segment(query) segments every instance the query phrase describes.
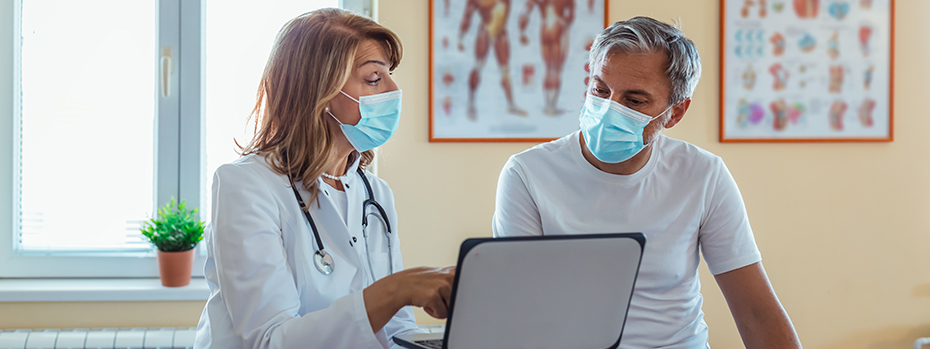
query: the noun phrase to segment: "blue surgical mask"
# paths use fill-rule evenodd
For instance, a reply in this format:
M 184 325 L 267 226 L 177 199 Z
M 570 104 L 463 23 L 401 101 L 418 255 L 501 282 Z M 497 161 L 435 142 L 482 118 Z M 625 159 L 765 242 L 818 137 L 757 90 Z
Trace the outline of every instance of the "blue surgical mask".
M 628 160 L 643 150 L 646 146 L 643 137 L 643 130 L 651 121 L 666 113 L 672 107 L 670 106 L 656 117 L 652 117 L 629 108 L 615 101 L 594 96 L 589 93 L 580 114 L 580 127 L 587 147 L 598 160 L 607 163 L 620 163 Z
M 398 90 L 384 93 L 359 97 L 358 100 L 341 91 L 345 96 L 358 103 L 361 117 L 357 125 L 349 125 L 341 123 L 330 111 L 329 113 L 340 125 L 342 131 L 348 140 L 358 152 L 362 152 L 373 149 L 382 145 L 395 133 L 399 125 L 399 119 L 402 107 L 402 90 Z

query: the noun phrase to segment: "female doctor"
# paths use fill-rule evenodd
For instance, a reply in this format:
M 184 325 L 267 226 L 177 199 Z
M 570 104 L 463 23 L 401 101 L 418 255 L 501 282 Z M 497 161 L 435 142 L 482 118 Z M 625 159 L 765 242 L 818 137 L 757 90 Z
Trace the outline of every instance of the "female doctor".
M 205 273 L 211 292 L 198 326 L 195 348 L 386 348 L 393 345 L 391 336 L 418 329 L 410 306 L 423 307 L 429 315 L 444 319 L 455 269 L 414 268 L 403 270 L 399 245 L 393 195 L 387 183 L 364 170 L 373 160 L 372 149 L 386 142 L 396 130 L 401 109 L 401 93 L 390 74 L 402 58 L 402 46 L 396 34 L 370 20 L 339 9 L 323 9 L 304 14 L 288 22 L 279 33 L 260 82 L 255 110 L 256 135 L 242 150 L 242 158 L 218 168 L 214 176 L 212 222 L 206 233 L 207 258 Z

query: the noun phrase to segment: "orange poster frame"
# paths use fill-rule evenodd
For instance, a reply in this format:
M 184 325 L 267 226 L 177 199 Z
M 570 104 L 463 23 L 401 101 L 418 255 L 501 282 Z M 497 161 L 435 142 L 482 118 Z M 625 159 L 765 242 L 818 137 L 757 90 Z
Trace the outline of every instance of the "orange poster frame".
M 728 138 L 726 132 L 726 111 L 725 106 L 727 87 L 726 68 L 727 60 L 726 31 L 728 22 L 726 13 L 727 7 L 727 0 L 721 0 L 719 11 L 720 16 L 719 47 L 720 60 L 719 67 L 719 142 L 724 143 L 793 143 L 858 142 L 892 142 L 894 138 L 894 89 L 895 71 L 894 67 L 895 47 L 895 0 L 889 0 L 889 14 L 888 23 L 889 45 L 888 108 L 888 135 L 883 137 L 812 138 Z M 791 6 L 791 0 L 784 0 L 785 7 Z M 734 2 L 744 3 L 745 0 L 730 0 Z M 826 0 L 820 1 L 826 4 Z M 826 9 L 821 9 L 826 13 Z
M 434 8 L 436 1 L 442 0 L 428 0 L 429 22 L 428 38 L 429 42 L 428 48 L 429 52 L 429 63 L 428 67 L 429 71 L 429 96 L 428 100 L 429 126 L 429 142 L 434 143 L 484 143 L 507 142 L 513 143 L 522 142 L 535 143 L 548 142 L 559 138 L 439 138 L 434 135 L 434 106 L 434 54 L 435 50 L 434 45 Z M 609 22 L 609 6 L 610 0 L 604 0 L 604 21 L 603 28 L 606 28 Z M 447 0 L 451 2 L 468 0 Z M 518 6 L 512 6 L 515 8 L 521 8 Z

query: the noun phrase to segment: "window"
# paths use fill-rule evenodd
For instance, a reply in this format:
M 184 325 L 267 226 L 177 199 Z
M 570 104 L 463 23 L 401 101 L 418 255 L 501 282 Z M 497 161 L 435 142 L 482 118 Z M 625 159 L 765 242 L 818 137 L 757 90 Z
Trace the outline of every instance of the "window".
M 156 66 L 151 63 L 151 52 L 156 45 L 157 9 L 153 2 L 119 1 L 76 2 L 59 0 L 44 2 L 26 1 L 21 4 L 21 100 L 19 172 L 15 174 L 19 181 L 20 250 L 26 253 L 50 253 L 58 251 L 144 251 L 149 249 L 138 236 L 138 227 L 153 206 L 155 99 L 152 92 L 155 85 Z M 133 13 L 135 16 L 110 16 L 109 13 Z
M 99 0 L 75 2 L 68 0 L 21 0 L 0 4 L 0 23 L 14 23 L 0 28 L 0 81 L 13 81 L 0 87 L 0 140 L 9 140 L 0 145 L 0 196 L 12 199 L 0 204 L 0 222 L 12 222 L 0 227 L 0 277 L 156 277 L 158 273 L 153 250 L 139 235 L 139 225 L 172 197 L 186 200 L 191 207 L 200 207 L 205 220 L 209 218 L 211 178 L 215 168 L 238 157 L 232 139 L 247 142 L 246 121 L 253 105 L 259 79 L 276 33 L 287 19 L 316 8 L 339 6 L 370 14 L 370 3 L 363 0 L 321 0 L 237 1 L 157 0 L 143 1 Z M 202 275 L 202 253 L 195 265 L 194 275 Z

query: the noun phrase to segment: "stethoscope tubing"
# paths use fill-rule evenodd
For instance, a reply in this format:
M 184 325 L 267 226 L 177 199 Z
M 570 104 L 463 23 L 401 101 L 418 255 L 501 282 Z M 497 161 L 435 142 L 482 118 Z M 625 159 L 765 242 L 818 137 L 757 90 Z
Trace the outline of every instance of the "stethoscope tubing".
M 374 206 L 380 216 L 385 226 L 385 236 L 388 246 L 390 272 L 392 275 L 394 270 L 393 261 L 393 252 L 391 240 L 392 231 L 389 219 L 384 209 L 374 198 L 373 190 L 362 168 L 357 168 L 357 173 L 361 178 L 366 189 L 367 195 L 367 199 L 363 202 L 362 219 L 362 231 L 365 241 L 366 255 L 368 260 L 369 270 L 373 282 L 375 279 L 368 244 L 368 236 L 367 232 L 368 218 L 366 213 L 368 206 Z M 334 268 L 334 262 L 325 249 L 317 227 L 309 211 L 304 209 L 306 206 L 290 174 L 288 177 L 292 189 L 303 213 L 309 224 L 317 246 L 317 249 L 314 254 L 314 258 L 319 259 L 315 261 L 317 268 L 322 274 L 327 275 L 331 274 Z
M 322 251 L 324 250 L 322 241 L 320 236 L 317 232 L 317 228 L 314 221 L 311 216 L 308 210 L 304 210 L 305 205 L 299 192 L 294 184 L 293 180 L 290 180 L 291 186 L 300 206 L 301 210 L 309 223 L 318 247 L 318 251 Z

